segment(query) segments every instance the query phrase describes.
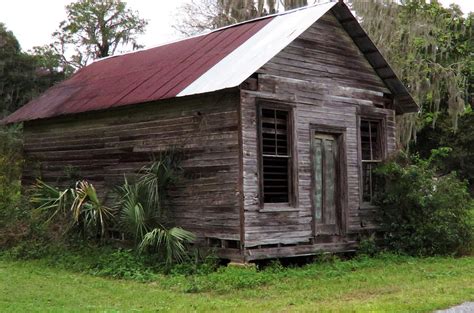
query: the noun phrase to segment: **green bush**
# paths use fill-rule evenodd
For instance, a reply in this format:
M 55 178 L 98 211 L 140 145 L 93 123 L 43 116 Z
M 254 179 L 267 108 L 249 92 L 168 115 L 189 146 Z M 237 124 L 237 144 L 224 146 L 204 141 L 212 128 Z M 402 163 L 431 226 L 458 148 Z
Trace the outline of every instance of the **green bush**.
M 409 156 L 403 153 L 396 158 L 380 166 L 376 172 L 384 179 L 384 187 L 377 197 L 376 203 L 381 209 L 381 221 L 384 243 L 390 250 L 416 255 L 435 255 L 458 254 L 466 253 L 472 247 L 473 235 L 473 225 L 472 221 L 473 201 L 469 195 L 466 182 L 460 181 L 454 173 L 438 177 L 435 164 L 439 161 L 439 157 L 447 153 L 447 149 L 434 150 L 431 157 L 426 161 L 416 156 Z
M 3 252 L 3 257 L 12 260 L 37 260 L 48 266 L 85 273 L 95 276 L 110 277 L 122 279 L 127 279 L 139 281 L 149 281 L 155 279 L 158 273 L 163 271 L 161 267 L 154 265 L 145 257 L 129 249 L 117 248 L 109 246 L 95 245 L 89 245 L 84 242 L 73 245 L 70 244 L 58 243 L 49 244 L 43 241 L 34 239 L 35 240 L 26 240 L 12 248 Z
M 162 262 L 158 264 L 153 256 L 138 253 L 132 249 L 116 247 L 102 244 L 95 244 L 77 239 L 72 242 L 49 242 L 42 238 L 35 238 L 24 240 L 15 246 L 0 252 L 0 258 L 12 260 L 35 260 L 47 266 L 89 274 L 89 275 L 146 282 L 159 279 L 160 275 L 166 275 L 179 279 L 192 276 L 206 277 L 219 269 L 218 259 L 212 251 L 200 252 L 195 251 L 184 261 L 170 266 Z M 179 282 L 171 279 L 168 285 L 173 286 Z M 199 289 L 203 289 L 201 281 Z
M 168 273 L 174 275 L 204 275 L 209 274 L 216 271 L 219 267 L 219 259 L 215 253 L 215 251 L 205 248 L 194 247 L 189 253 L 188 256 L 184 262 L 174 264 L 167 272 Z
M 30 217 L 29 207 L 26 200 L 21 196 L 21 167 L 23 162 L 22 153 L 22 144 L 21 127 L 17 126 L 13 127 L 0 127 L 0 250 L 13 246 L 30 234 L 30 226 L 28 220 Z
M 360 256 L 367 256 L 371 257 L 376 255 L 376 254 L 380 252 L 380 248 L 377 243 L 375 233 L 373 233 L 370 235 L 362 236 L 359 242 L 357 253 Z
M 17 244 L 13 247 L 8 250 L 6 254 L 11 258 L 17 260 L 28 260 L 44 258 L 46 256 L 50 253 L 48 245 L 44 242 L 40 240 L 23 240 Z
M 21 129 L 17 127 L 13 128 L 0 128 L 0 229 L 4 227 L 17 219 L 22 212 L 20 209 L 21 195 L 21 186 L 20 182 L 22 159 L 22 148 Z
M 118 278 L 130 279 L 140 281 L 149 281 L 155 278 L 156 276 L 157 269 L 147 265 L 147 259 L 130 249 L 117 249 L 111 251 L 108 253 L 101 253 L 94 264 L 91 267 L 88 272 L 96 276 L 104 276 Z

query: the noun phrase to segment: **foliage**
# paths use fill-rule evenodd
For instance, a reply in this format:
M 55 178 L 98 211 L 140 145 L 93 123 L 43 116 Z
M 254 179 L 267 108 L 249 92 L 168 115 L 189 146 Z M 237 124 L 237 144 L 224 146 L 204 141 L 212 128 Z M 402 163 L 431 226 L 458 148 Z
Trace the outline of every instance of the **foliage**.
M 147 24 L 146 20 L 139 18 L 138 13 L 127 8 L 126 3 L 120 0 L 79 0 L 66 6 L 67 19 L 61 22 L 57 31 L 53 33 L 54 41 L 49 47 L 44 48 L 56 55 L 60 55 L 63 66 L 77 69 L 83 67 L 92 59 L 96 59 L 106 57 L 114 54 L 119 49 L 131 45 L 133 50 L 141 47 L 137 42 L 137 35 L 144 33 L 145 28 Z
M 0 127 L 0 249 L 11 247 L 27 237 L 30 233 L 30 226 L 28 221 L 30 217 L 29 208 L 21 194 L 21 173 L 23 161 L 22 152 L 22 136 L 21 138 L 22 129 L 20 125 L 16 125 L 11 127 Z
M 124 185 L 118 187 L 117 191 L 119 195 L 119 200 L 117 205 L 119 222 L 120 227 L 123 232 L 132 238 L 135 238 L 136 242 L 146 234 L 148 230 L 146 226 L 152 224 L 156 213 L 154 210 L 145 210 L 139 199 L 145 199 L 146 196 L 138 184 L 129 184 L 128 180 L 125 179 Z
M 418 103 L 421 107 L 421 119 L 415 114 L 401 116 L 398 121 L 400 140 L 406 146 L 410 139 L 416 137 L 416 128 L 425 127 L 426 116 L 431 116 L 429 124 L 434 125 L 440 115 L 445 114 L 449 115 L 452 121 L 453 128 L 456 129 L 458 118 L 466 111 L 466 104 L 472 102 L 473 74 L 474 32 L 474 15 L 463 16 L 460 8 L 454 5 L 449 8 L 445 8 L 437 1 L 430 2 L 418 0 L 402 1 L 401 5 L 395 1 L 380 1 L 352 0 L 351 4 L 357 15 L 361 18 L 362 26 L 404 82 Z
M 21 199 L 21 185 L 20 181 L 22 160 L 22 151 L 21 128 L 17 126 L 16 127 L 4 128 L 0 128 L 0 228 L 5 227 L 8 223 L 17 218 L 19 210 L 18 206 L 19 206 Z
M 100 252 L 99 256 L 87 272 L 95 276 L 100 276 L 135 280 L 140 281 L 150 281 L 156 278 L 157 274 L 157 270 L 147 264 L 147 261 L 145 257 L 136 253 L 130 249 L 115 249 L 111 251 L 106 248 L 107 253 Z
M 154 207 L 158 212 L 158 216 L 162 217 L 166 213 L 165 209 L 167 197 L 167 190 L 171 185 L 175 183 L 178 178 L 180 171 L 179 165 L 180 159 L 178 152 L 174 151 L 164 153 L 160 157 L 160 159 L 141 169 L 138 184 L 144 189 L 147 196 L 143 201 L 147 206 Z
M 30 201 L 39 215 L 45 215 L 45 220 L 47 223 L 53 220 L 57 216 L 62 214 L 66 214 L 68 210 L 72 204 L 74 200 L 74 193 L 72 189 L 59 190 L 58 188 L 49 185 L 38 179 L 33 189 L 33 192 L 31 196 Z
M 106 235 L 106 228 L 113 218 L 113 210 L 105 205 L 100 201 L 94 186 L 86 181 L 77 181 L 75 188 L 69 188 L 61 190 L 38 180 L 33 190 L 31 201 L 34 206 L 35 210 L 39 216 L 45 216 L 44 221 L 48 223 L 59 220 L 68 222 L 70 224 L 66 227 L 66 231 L 75 230 L 87 237 L 103 239 Z
M 183 229 L 172 225 L 166 215 L 166 209 L 168 204 L 166 200 L 167 190 L 176 178 L 179 169 L 177 165 L 179 161 L 175 153 L 165 154 L 159 160 L 147 166 L 143 167 L 136 183 L 130 184 L 126 178 L 123 185 L 117 188 L 118 197 L 113 209 L 105 205 L 101 200 L 94 186 L 87 181 L 81 180 L 77 182 L 74 188 L 59 189 L 39 180 L 33 189 L 31 199 L 36 217 L 47 225 L 61 224 L 64 229 L 62 235 L 70 232 L 82 234 L 84 239 L 105 239 L 107 235 L 106 229 L 113 224 L 117 225 L 119 230 L 126 234 L 127 239 L 133 239 L 140 253 L 150 253 L 168 266 L 176 261 L 181 262 L 188 258 L 188 249 L 187 244 L 192 242 L 195 238 L 192 233 Z
M 188 256 L 183 262 L 179 263 L 175 263 L 171 268 L 167 269 L 166 273 L 173 275 L 183 275 L 187 276 L 196 275 L 207 275 L 214 272 L 219 268 L 220 264 L 220 260 L 217 256 L 214 251 L 207 248 L 203 248 L 199 249 L 197 247 L 189 251 Z
M 21 176 L 22 172 L 23 158 L 22 152 L 23 148 L 22 135 L 22 125 L 14 125 L 7 127 L 0 127 L 0 250 L 9 248 L 19 244 L 33 236 L 38 230 L 36 226 L 33 222 L 30 207 L 27 198 L 22 195 Z
M 370 234 L 372 235 L 362 237 L 359 242 L 357 253 L 359 255 L 372 257 L 379 253 L 381 249 L 380 248 L 376 240 L 376 237 L 374 233 Z
M 74 72 L 75 68 L 63 60 L 63 55 L 59 54 L 59 50 L 55 49 L 53 45 L 49 44 L 45 44 L 47 45 L 33 47 L 29 52 L 29 54 L 35 57 L 40 67 L 45 71 L 52 73 L 58 73 L 55 75 L 62 75 L 55 81 L 59 81 L 70 77 Z M 49 85 L 53 85 L 54 81 Z
M 461 179 L 467 180 L 470 186 L 471 195 L 474 195 L 474 149 L 471 147 L 474 147 L 474 112 L 470 110 L 460 117 L 458 123 L 458 130 L 454 132 L 449 118 L 445 115 L 440 116 L 435 127 L 425 127 L 417 135 L 417 141 L 412 144 L 411 149 L 418 152 L 422 158 L 426 158 L 430 155 L 432 147 L 441 146 L 449 147 L 452 151 L 443 160 L 443 162 L 438 165 L 442 173 L 447 173 L 456 171 Z
M 123 186 L 118 187 L 119 200 L 117 207 L 119 211 L 120 225 L 137 244 L 140 252 L 153 252 L 157 255 L 162 258 L 165 263 L 169 265 L 174 261 L 182 261 L 186 256 L 187 250 L 185 244 L 191 242 L 195 239 L 193 234 L 179 227 L 172 227 L 169 223 L 166 217 L 166 195 L 167 190 L 176 178 L 178 170 L 178 160 L 175 153 L 163 154 L 160 159 L 145 167 L 140 172 L 140 176 L 135 184 L 129 184 L 126 179 Z
M 51 244 L 37 240 L 27 240 L 3 253 L 3 258 L 11 260 L 38 260 L 48 266 L 79 272 L 85 273 L 96 276 L 108 277 L 141 281 L 148 281 L 155 279 L 160 269 L 150 266 L 148 260 L 129 249 L 116 248 L 109 246 L 98 246 L 82 243 L 74 245 L 67 245 L 55 243 Z
M 155 252 L 164 257 L 165 264 L 170 264 L 175 261 L 182 262 L 188 253 L 185 244 L 194 241 L 195 237 L 192 233 L 179 227 L 175 227 L 168 229 L 161 226 L 154 228 L 145 234 L 140 242 L 139 249 L 140 252 L 149 251 Z
M 7 30 L 6 26 L 0 22 L 0 116 L 0 120 L 7 115 L 20 107 L 27 102 L 58 81 L 64 78 L 64 73 L 58 71 L 54 68 L 49 67 L 45 67 L 41 60 L 42 56 L 39 54 L 28 54 L 21 51 L 20 45 L 13 33 Z
M 74 200 L 71 207 L 71 211 L 74 223 L 78 225 L 82 225 L 84 232 L 95 228 L 94 232 L 98 237 L 103 238 L 105 235 L 106 228 L 108 223 L 113 217 L 113 211 L 99 200 L 96 189 L 91 184 L 86 181 L 79 181 L 74 191 Z
M 390 250 L 417 255 L 458 254 L 468 252 L 472 245 L 474 233 L 473 215 L 474 203 L 468 193 L 466 183 L 459 180 L 454 173 L 442 176 L 436 176 L 436 163 L 449 149 L 433 150 L 432 156 L 426 161 L 416 156 L 410 157 L 402 152 L 397 159 L 392 160 L 379 167 L 376 171 L 385 181 L 383 191 L 378 194 L 376 202 L 381 207 L 381 226 L 384 233 L 384 243 Z
M 307 0 L 193 0 L 189 3 L 186 3 L 181 7 L 180 14 L 177 18 L 178 22 L 173 26 L 181 33 L 188 36 L 197 34 L 206 31 L 237 23 L 278 12 L 281 8 L 285 10 L 291 9 L 307 5 Z
M 147 254 L 141 254 L 133 249 L 117 247 L 110 245 L 99 245 L 78 241 L 73 243 L 49 242 L 41 238 L 30 238 L 0 253 L 0 258 L 11 260 L 38 260 L 48 266 L 99 276 L 134 280 L 143 282 L 157 279 L 159 274 L 166 274 L 174 276 L 187 275 L 207 275 L 218 270 L 218 258 L 212 253 L 204 253 L 193 250 L 194 254 L 189 254 L 183 262 L 174 264 L 170 267 L 161 263 L 157 263 L 155 258 Z

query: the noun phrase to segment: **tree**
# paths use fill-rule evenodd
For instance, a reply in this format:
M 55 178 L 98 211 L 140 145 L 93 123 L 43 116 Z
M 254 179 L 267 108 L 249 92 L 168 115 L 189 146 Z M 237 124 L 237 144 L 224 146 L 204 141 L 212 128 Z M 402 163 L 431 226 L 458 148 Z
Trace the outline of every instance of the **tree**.
M 412 142 L 410 149 L 419 153 L 421 157 L 425 158 L 429 156 L 435 147 L 447 147 L 452 151 L 444 158 L 443 163 L 439 165 L 441 174 L 445 174 L 455 170 L 461 179 L 465 179 L 469 182 L 471 195 L 474 195 L 474 149 L 472 148 L 474 145 L 474 112 L 469 109 L 466 113 L 459 117 L 458 124 L 458 128 L 456 132 L 453 131 L 451 119 L 446 113 L 439 116 L 438 120 L 435 127 L 427 126 L 418 131 L 416 142 Z
M 137 42 L 137 35 L 144 33 L 145 28 L 147 24 L 146 20 L 139 18 L 138 13 L 127 8 L 126 3 L 120 0 L 80 0 L 66 6 L 67 18 L 59 24 L 59 29 L 53 35 L 54 41 L 50 47 L 61 57 L 61 61 L 63 65 L 71 66 L 76 69 L 83 67 L 91 60 L 106 57 L 112 55 L 119 49 L 131 46 L 132 49 L 137 49 L 141 47 Z
M 178 21 L 174 28 L 184 35 L 189 36 L 204 32 L 210 30 L 275 13 L 279 11 L 281 6 L 283 10 L 291 9 L 307 5 L 307 0 L 213 0 L 193 0 L 189 3 L 186 3 L 181 7 L 180 16 L 178 16 Z
M 68 77 L 74 73 L 74 68 L 71 66 L 63 62 L 63 57 L 50 45 L 45 45 L 41 46 L 36 46 L 31 49 L 28 53 L 36 57 L 38 65 L 45 71 L 62 73 L 64 78 Z
M 21 106 L 58 81 L 63 79 L 65 75 L 52 66 L 46 67 L 42 63 L 43 55 L 38 51 L 32 54 L 22 52 L 20 45 L 13 33 L 7 30 L 6 26 L 0 22 L 0 119 L 1 119 Z
M 474 143 L 474 114 L 472 110 L 474 81 L 474 15 L 471 11 L 466 17 L 456 5 L 444 9 L 437 1 L 426 2 L 418 0 L 406 1 L 400 5 L 391 1 L 384 3 L 362 0 L 353 0 L 351 4 L 362 21 L 362 25 L 408 87 L 421 107 L 420 113 L 399 118 L 399 133 L 403 144 L 407 146 L 412 138 L 409 148 L 427 159 L 432 150 L 441 147 L 449 147 L 451 151 L 439 167 L 443 174 L 455 171 L 464 179 L 469 180 L 471 191 L 474 195 L 474 151 L 472 147 Z
M 284 9 L 287 10 L 293 9 L 308 5 L 308 1 L 306 0 L 284 0 L 283 3 Z
M 361 18 L 362 26 L 401 78 L 421 107 L 421 114 L 405 115 L 398 120 L 400 140 L 405 147 L 411 139 L 415 139 L 418 130 L 429 125 L 434 126 L 440 115 L 447 114 L 451 118 L 453 129 L 457 128 L 458 119 L 468 108 L 472 101 L 473 83 L 474 76 L 472 55 L 474 51 L 473 29 L 474 23 L 474 14 L 464 17 L 458 6 L 453 5 L 449 8 L 444 8 L 436 0 L 429 3 L 419 0 L 407 0 L 399 4 L 393 1 L 379 1 L 353 0 L 351 4 L 357 15 Z

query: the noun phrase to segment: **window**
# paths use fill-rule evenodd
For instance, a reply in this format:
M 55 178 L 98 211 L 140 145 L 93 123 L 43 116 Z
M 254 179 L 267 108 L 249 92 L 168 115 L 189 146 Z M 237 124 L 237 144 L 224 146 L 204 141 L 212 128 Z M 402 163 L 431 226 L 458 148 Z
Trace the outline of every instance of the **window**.
M 362 165 L 362 201 L 368 203 L 372 203 L 376 186 L 375 178 L 373 174 L 373 170 L 377 164 L 381 162 L 382 158 L 381 133 L 381 121 L 367 120 L 362 119 L 360 125 L 360 134 Z
M 264 203 L 290 203 L 291 199 L 291 178 L 292 172 L 291 168 L 292 160 L 290 145 L 291 144 L 290 117 L 290 110 L 269 108 L 264 107 L 260 109 L 260 133 L 261 155 L 261 196 Z

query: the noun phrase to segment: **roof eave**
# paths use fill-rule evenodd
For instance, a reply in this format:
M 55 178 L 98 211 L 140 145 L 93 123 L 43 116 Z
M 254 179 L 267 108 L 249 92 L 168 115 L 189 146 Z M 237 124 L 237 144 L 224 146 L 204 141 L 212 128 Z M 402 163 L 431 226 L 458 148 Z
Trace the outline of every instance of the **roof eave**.
M 407 113 L 419 111 L 419 107 L 403 83 L 398 77 L 389 64 L 356 19 L 347 6 L 343 3 L 340 2 L 331 9 L 335 16 L 360 50 L 378 75 L 393 95 L 394 101 L 394 107 L 397 115 Z

